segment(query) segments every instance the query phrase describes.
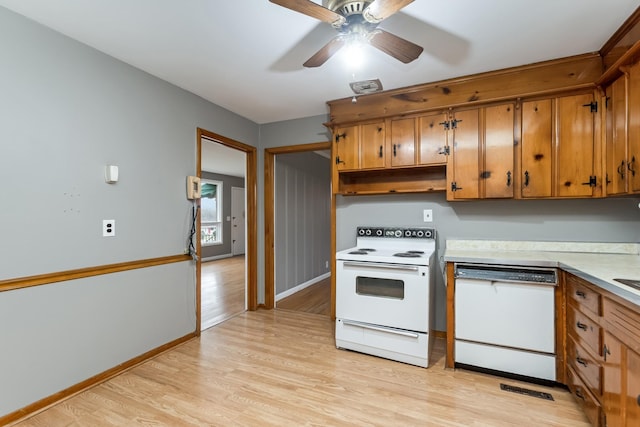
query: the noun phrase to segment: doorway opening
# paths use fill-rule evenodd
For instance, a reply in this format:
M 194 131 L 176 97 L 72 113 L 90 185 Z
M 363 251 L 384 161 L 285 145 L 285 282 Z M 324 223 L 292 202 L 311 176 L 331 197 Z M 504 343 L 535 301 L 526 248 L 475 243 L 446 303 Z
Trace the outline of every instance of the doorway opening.
M 244 310 L 257 310 L 257 248 L 256 163 L 256 148 L 199 128 L 197 138 L 197 172 L 202 181 L 203 196 L 200 200 L 197 227 L 197 248 L 196 281 L 197 333 Z M 237 164 L 234 169 L 226 167 L 233 163 Z
M 322 304 L 327 304 L 327 310 L 325 314 L 334 316 L 334 279 L 331 273 L 334 263 L 334 242 L 332 236 L 334 217 L 334 198 L 331 194 L 330 159 L 331 142 L 316 143 L 265 149 L 265 307 L 275 309 L 278 301 L 299 295 L 301 300 L 307 307 Z M 311 163 L 325 164 L 325 175 L 318 178 L 311 170 Z M 325 284 L 325 296 L 307 294 L 317 285 L 321 288 L 323 279 Z M 317 156 L 313 151 L 327 157 L 321 161 L 309 161 L 305 156 Z M 303 168 L 296 168 L 294 159 L 297 153 Z M 312 312 L 320 307 L 310 307 Z

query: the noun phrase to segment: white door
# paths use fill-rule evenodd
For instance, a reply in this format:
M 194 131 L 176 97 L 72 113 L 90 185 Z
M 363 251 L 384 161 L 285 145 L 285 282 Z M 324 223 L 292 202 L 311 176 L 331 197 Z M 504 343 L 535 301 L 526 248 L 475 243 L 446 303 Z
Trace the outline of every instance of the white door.
M 246 226 L 245 217 L 245 188 L 232 187 L 231 192 L 231 243 L 232 255 L 239 255 L 245 253 L 245 230 Z

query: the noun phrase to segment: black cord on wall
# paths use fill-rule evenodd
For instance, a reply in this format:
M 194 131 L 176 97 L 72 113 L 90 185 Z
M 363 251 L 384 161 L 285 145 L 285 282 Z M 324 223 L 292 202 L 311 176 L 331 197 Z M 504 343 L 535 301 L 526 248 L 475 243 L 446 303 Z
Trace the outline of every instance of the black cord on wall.
M 192 207 L 192 217 L 190 233 L 188 239 L 188 254 L 192 257 L 194 261 L 198 261 L 197 251 L 194 242 L 194 237 L 196 233 L 196 223 L 198 212 L 199 206 L 195 200 Z

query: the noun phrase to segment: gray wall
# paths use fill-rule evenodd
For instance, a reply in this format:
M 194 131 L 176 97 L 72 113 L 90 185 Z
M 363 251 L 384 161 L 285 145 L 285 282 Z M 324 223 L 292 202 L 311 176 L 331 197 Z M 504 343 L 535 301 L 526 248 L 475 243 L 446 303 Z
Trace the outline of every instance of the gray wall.
M 245 182 L 244 178 L 202 171 L 202 178 L 220 181 L 223 181 L 223 210 L 222 214 L 223 230 L 223 241 L 221 245 L 202 246 L 201 256 L 205 262 L 207 258 L 232 254 L 231 235 L 231 222 L 226 219 L 231 216 L 231 191 L 232 187 L 245 188 Z
M 260 126 L 260 149 L 258 153 L 258 214 L 258 251 L 258 300 L 264 302 L 264 249 L 264 237 L 265 233 L 264 220 L 264 197 L 264 182 L 262 178 L 264 174 L 264 149 L 269 148 L 305 144 L 330 141 L 331 134 L 323 124 L 328 121 L 328 115 L 322 115 L 305 118 L 271 123 Z
M 0 194 L 3 202 L 0 212 L 0 280 L 109 264 L 182 254 L 186 245 L 191 204 L 185 197 L 185 176 L 196 174 L 196 127 L 201 127 L 257 147 L 260 126 L 182 90 L 0 7 Z M 185 262 L 0 293 L 0 417 L 195 330 L 195 276 L 193 263 Z M 105 184 L 103 174 L 106 163 L 120 166 L 120 181 L 113 185 Z M 116 235 L 107 239 L 102 237 L 102 219 L 116 219 Z
M 346 249 L 356 245 L 356 227 L 360 225 L 401 226 L 424 226 L 436 228 L 437 234 L 438 265 L 436 289 L 436 329 L 444 331 L 446 327 L 446 296 L 443 278 L 443 263 L 441 259 L 447 239 L 457 239 L 557 241 L 606 242 L 629 242 L 640 243 L 640 210 L 638 206 L 639 198 L 580 200 L 492 200 L 448 203 L 444 193 L 433 194 L 337 197 L 337 250 Z M 422 222 L 423 209 L 432 209 L 434 220 L 431 224 Z
M 275 271 L 276 295 L 330 272 L 330 263 L 331 223 L 331 181 L 330 160 L 312 152 L 281 154 L 276 156 L 275 180 Z

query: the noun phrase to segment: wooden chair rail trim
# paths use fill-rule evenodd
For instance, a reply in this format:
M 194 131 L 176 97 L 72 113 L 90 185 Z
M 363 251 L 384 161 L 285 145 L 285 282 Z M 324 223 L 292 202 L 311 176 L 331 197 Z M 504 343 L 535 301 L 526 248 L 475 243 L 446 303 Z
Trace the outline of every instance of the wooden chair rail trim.
M 140 355 L 103 372 L 65 389 L 51 395 L 18 410 L 0 417 L 0 425 L 7 425 L 34 415 L 60 402 L 108 380 L 142 363 L 171 349 L 196 337 L 196 333 L 193 332 Z
M 28 287 L 37 286 L 72 280 L 137 269 L 191 260 L 191 257 L 187 255 L 173 255 L 170 256 L 105 265 L 45 274 L 16 278 L 5 280 L 0 280 L 0 292 L 20 289 Z

